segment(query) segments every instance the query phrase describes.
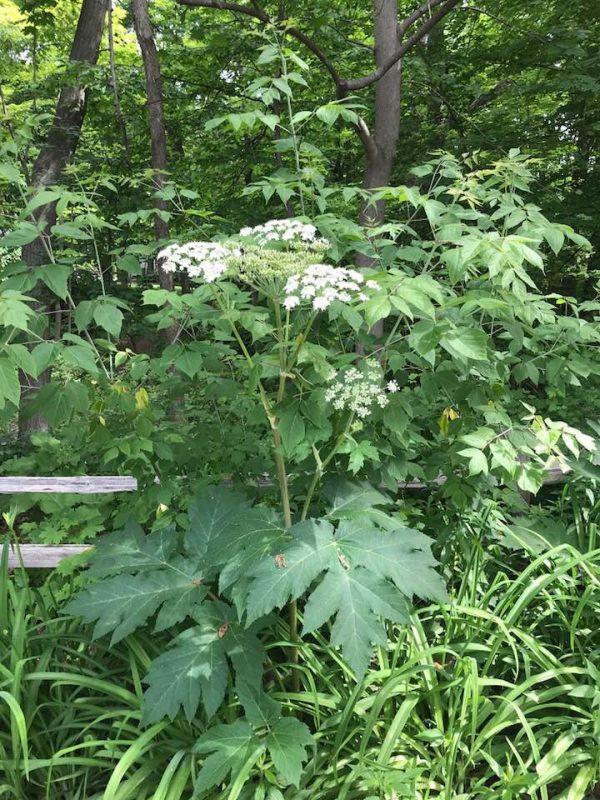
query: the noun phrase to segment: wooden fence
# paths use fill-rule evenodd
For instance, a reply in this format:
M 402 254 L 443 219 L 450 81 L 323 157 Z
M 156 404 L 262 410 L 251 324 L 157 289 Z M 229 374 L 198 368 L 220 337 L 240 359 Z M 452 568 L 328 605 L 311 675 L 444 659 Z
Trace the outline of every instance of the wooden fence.
M 78 477 L 0 477 L 0 494 L 39 493 L 59 493 L 94 494 L 137 491 L 137 480 L 131 476 L 80 476 Z M 22 544 L 17 548 L 10 544 L 8 559 L 9 568 L 23 567 L 28 568 L 54 568 L 65 558 L 85 552 L 91 545 L 64 544 L 60 545 Z M 432 484 L 441 485 L 448 479 L 442 475 L 430 482 L 415 480 L 398 483 L 400 490 L 416 490 L 425 489 Z M 565 480 L 565 473 L 558 467 L 552 467 L 546 470 L 545 485 L 558 483 Z
M 0 494 L 43 493 L 100 494 L 137 491 L 137 480 L 130 476 L 81 476 L 79 477 L 0 477 Z M 8 560 L 9 569 L 21 566 L 27 568 L 53 568 L 66 558 L 88 550 L 91 545 L 52 545 L 20 544 L 18 548 L 10 545 Z

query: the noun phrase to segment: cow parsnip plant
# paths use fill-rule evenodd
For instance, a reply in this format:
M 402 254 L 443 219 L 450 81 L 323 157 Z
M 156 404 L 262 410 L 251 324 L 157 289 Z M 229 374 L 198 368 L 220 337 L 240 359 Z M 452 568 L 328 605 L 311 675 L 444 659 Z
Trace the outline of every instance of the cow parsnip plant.
M 558 253 L 567 241 L 580 248 L 588 245 L 568 227 L 549 222 L 525 197 L 531 178 L 525 159 L 515 154 L 485 170 L 445 156 L 417 171 L 422 185 L 382 191 L 374 200 L 385 200 L 399 221 L 367 232 L 339 217 L 276 220 L 220 240 L 168 245 L 160 254 L 165 270 L 185 272 L 195 288 L 189 293 L 147 289 L 144 303 L 157 309 L 148 319 L 159 329 L 178 330 L 177 338 L 158 358 L 138 357 L 119 349 L 120 311 L 108 295 L 76 304 L 73 314 L 81 335 L 66 334 L 48 357 L 70 354 L 99 383 L 113 383 L 115 367 L 168 384 L 177 379 L 201 387 L 222 379 L 234 384 L 232 404 L 243 395 L 246 418 L 269 439 L 273 463 L 263 467 L 277 494 L 239 467 L 231 472 L 235 488 L 211 485 L 194 497 L 185 516 L 164 513 L 148 536 L 135 521 L 100 542 L 92 559 L 91 582 L 69 608 L 116 642 L 143 625 L 176 632 L 172 646 L 154 661 L 147 677 L 145 721 L 178 715 L 213 717 L 233 683 L 247 718 L 208 728 L 197 748 L 206 757 L 196 785 L 200 793 L 231 778 L 238 788 L 257 762 L 281 784 L 298 784 L 311 732 L 265 692 L 276 674 L 288 674 L 287 691 L 310 679 L 294 656 L 299 638 L 328 636 L 358 681 L 365 674 L 375 646 L 385 645 L 390 625 L 408 623 L 414 598 L 446 602 L 446 591 L 431 551 L 433 530 L 409 522 L 409 510 L 396 501 L 398 480 L 445 476 L 446 501 L 463 506 L 485 491 L 538 490 L 548 463 L 571 465 L 596 446 L 590 437 L 567 424 L 540 417 L 531 403 L 521 403 L 521 388 L 577 390 L 581 378 L 598 372 L 596 302 L 578 308 L 569 298 L 540 296 L 533 281 L 549 250 Z M 12 339 L 33 328 L 34 311 L 26 295 L 8 297 L 21 315 L 2 345 L 6 370 L 28 369 L 27 348 Z M 352 265 L 356 251 L 370 258 L 371 268 L 358 271 Z M 284 619 L 287 646 L 279 646 Z M 19 242 L 18 229 L 7 244 Z

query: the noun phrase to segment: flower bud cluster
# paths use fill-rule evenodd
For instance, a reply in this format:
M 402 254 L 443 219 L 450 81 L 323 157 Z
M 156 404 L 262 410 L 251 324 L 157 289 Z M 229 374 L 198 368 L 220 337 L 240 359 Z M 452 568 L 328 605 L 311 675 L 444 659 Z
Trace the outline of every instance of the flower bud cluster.
M 292 309 L 300 305 L 304 302 L 310 302 L 314 310 L 318 311 L 326 309 L 336 300 L 345 303 L 350 303 L 354 301 L 366 301 L 368 296 L 363 289 L 378 289 L 376 281 L 369 280 L 365 282 L 364 276 L 357 270 L 323 264 L 314 264 L 308 266 L 303 272 L 297 273 L 289 277 L 285 286 L 285 292 L 286 296 L 283 304 L 286 309 Z
M 231 259 L 238 255 L 239 251 L 229 246 L 215 242 L 199 241 L 180 245 L 176 244 L 170 245 L 159 252 L 158 259 L 162 269 L 166 272 L 171 273 L 178 271 L 186 271 L 191 278 L 201 278 L 208 283 L 212 283 L 224 274 L 229 269 Z
M 382 375 L 380 366 L 376 362 L 368 361 L 363 364 L 362 369 L 351 367 L 338 374 L 325 393 L 325 400 L 331 404 L 338 411 L 346 410 L 354 413 L 361 419 L 371 414 L 373 406 L 384 408 L 389 402 L 386 392 L 382 385 Z M 396 391 L 395 386 L 391 391 Z

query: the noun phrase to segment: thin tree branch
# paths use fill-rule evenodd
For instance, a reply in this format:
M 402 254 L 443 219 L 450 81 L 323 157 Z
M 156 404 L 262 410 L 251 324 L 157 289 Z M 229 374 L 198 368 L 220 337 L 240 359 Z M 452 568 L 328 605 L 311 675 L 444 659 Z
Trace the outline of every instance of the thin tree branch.
M 427 19 L 405 42 L 401 44 L 392 56 L 383 64 L 367 75 L 360 78 L 343 81 L 341 87 L 342 93 L 345 94 L 362 89 L 378 81 L 401 59 L 433 29 L 435 25 L 456 7 L 461 0 L 446 0 L 440 6 L 437 12 Z
M 177 0 L 179 6 L 209 8 L 244 14 L 267 24 L 277 25 L 285 32 L 306 46 L 319 60 L 328 72 L 335 84 L 338 98 L 342 98 L 351 92 L 367 87 L 378 81 L 432 30 L 438 22 L 454 9 L 461 0 L 428 0 L 413 12 L 398 26 L 399 34 L 403 35 L 410 26 L 434 8 L 439 7 L 405 42 L 401 43 L 391 58 L 368 75 L 355 79 L 346 79 L 342 78 L 330 57 L 312 39 L 297 28 L 272 20 L 262 7 L 253 1 L 251 6 L 227 0 Z
M 422 17 L 431 12 L 432 9 L 442 4 L 445 0 L 428 0 L 401 21 L 398 25 L 398 38 L 401 40 L 408 29 L 410 27 Z
M 504 79 L 490 90 L 481 94 L 473 100 L 467 109 L 470 114 L 486 106 L 492 102 L 510 86 L 515 82 L 509 79 Z
M 113 6 L 111 1 L 108 6 L 107 15 L 108 48 L 109 50 L 109 64 L 115 111 L 115 115 L 121 132 L 123 145 L 127 160 L 130 161 L 131 157 L 126 123 L 123 115 L 120 101 L 118 81 L 116 68 L 113 26 Z
M 272 20 L 264 10 L 255 4 L 249 6 L 227 0 L 177 0 L 178 4 L 183 6 L 209 8 L 231 11 L 253 17 L 266 24 L 271 24 L 280 27 L 288 34 L 306 46 L 319 60 L 328 72 L 338 88 L 342 85 L 343 81 L 331 59 L 311 38 L 295 27 L 286 25 L 285 21 L 279 22 Z
M 535 38 L 542 42 L 546 42 L 549 40 L 544 35 L 512 25 L 510 22 L 498 15 L 484 9 L 470 5 L 463 5 L 457 10 L 471 12 L 486 16 L 494 20 L 507 29 L 513 31 Z

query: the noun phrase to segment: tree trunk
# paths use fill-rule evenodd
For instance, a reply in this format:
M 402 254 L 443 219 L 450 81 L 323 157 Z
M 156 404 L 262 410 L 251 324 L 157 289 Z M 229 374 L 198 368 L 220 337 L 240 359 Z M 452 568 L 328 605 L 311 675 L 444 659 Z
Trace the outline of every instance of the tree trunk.
M 77 76 L 73 83 L 62 88 L 57 103 L 54 119 L 46 140 L 37 157 L 33 167 L 31 182 L 32 188 L 39 189 L 57 183 L 74 155 L 80 136 L 86 110 L 87 88 Z M 70 55 L 70 61 L 84 64 L 96 64 L 109 0 L 83 0 Z M 22 259 L 29 267 L 37 267 L 49 262 L 50 230 L 56 219 L 55 203 L 40 206 L 35 213 L 36 219 L 45 223 L 44 234 L 22 249 Z M 19 431 L 21 435 L 47 429 L 46 421 L 38 414 L 28 416 L 22 413 L 19 420 Z M 48 381 L 48 373 L 43 373 L 36 381 L 30 380 L 28 389 L 24 394 L 21 408 L 23 412 L 38 389 Z M 41 295 L 34 290 L 33 295 L 37 298 L 39 311 L 45 310 Z
M 363 176 L 363 187 L 368 190 L 372 190 L 383 187 L 389 184 L 395 158 L 400 126 L 401 59 L 388 71 L 375 83 L 375 103 L 374 126 L 372 134 L 364 133 L 363 138 L 365 149 L 365 164 Z M 398 7 L 397 0 L 373 0 L 373 12 L 375 55 L 376 68 L 383 66 L 398 49 Z M 365 203 L 360 212 L 360 221 L 362 225 L 376 226 L 384 221 L 385 205 L 382 200 L 374 204 Z
M 164 187 L 164 175 L 167 170 L 168 162 L 166 133 L 160 64 L 149 14 L 147 0 L 132 0 L 131 6 L 136 34 L 143 60 L 146 82 L 146 90 L 151 146 L 151 162 L 154 173 L 154 184 L 158 192 Z M 156 240 L 168 239 L 170 235 L 170 227 L 168 221 L 156 214 L 154 222 Z M 169 290 L 173 290 L 173 276 L 162 269 L 159 259 L 156 263 L 160 287 Z M 174 421 L 182 421 L 182 396 L 174 396 L 169 411 L 170 418 Z M 173 325 L 164 330 L 167 343 L 175 342 L 179 334 L 179 326 Z M 167 210 L 167 201 L 157 197 L 153 203 L 158 212 Z M 172 366 L 169 371 L 176 378 L 177 370 Z
M 159 192 L 164 186 L 164 175 L 167 170 L 168 163 L 166 134 L 160 65 L 149 15 L 147 0 L 132 0 L 131 6 L 135 30 L 142 56 L 145 74 L 149 124 L 151 143 L 151 162 L 154 173 L 154 185 Z M 169 223 L 157 214 L 154 222 L 156 239 L 169 239 L 170 233 Z M 172 275 L 164 272 L 159 263 L 157 267 L 161 288 L 173 289 Z M 167 205 L 163 199 L 156 198 L 154 204 L 158 211 L 166 211 Z
M 107 24 L 109 55 L 109 61 L 115 114 L 121 133 L 121 137 L 127 162 L 130 162 L 130 149 L 127 128 L 120 101 L 118 81 L 116 66 L 113 27 L 113 13 L 112 0 L 110 0 L 107 17 Z

